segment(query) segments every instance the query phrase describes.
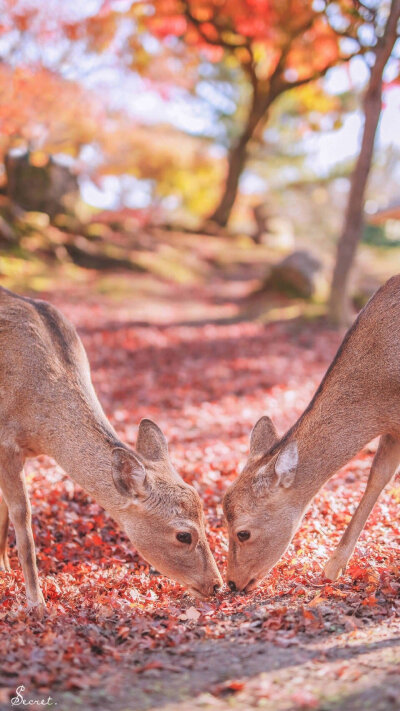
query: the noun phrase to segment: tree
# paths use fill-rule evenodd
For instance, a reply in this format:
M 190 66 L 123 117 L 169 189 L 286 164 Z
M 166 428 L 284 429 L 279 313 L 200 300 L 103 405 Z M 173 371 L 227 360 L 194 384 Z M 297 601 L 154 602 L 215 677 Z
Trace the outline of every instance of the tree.
M 74 52 L 74 44 L 68 36 L 69 25 L 61 12 L 55 17 L 39 4 L 37 8 L 25 0 L 16 3 L 11 0 L 3 0 L 3 10 L 0 27 L 0 165 L 11 150 L 17 148 L 29 152 L 32 165 L 45 165 L 50 154 L 62 153 L 79 159 L 82 147 L 95 142 L 101 143 L 106 114 L 104 102 L 82 86 L 79 82 L 68 78 L 63 70 L 67 56 Z M 79 51 L 80 60 L 83 54 Z
M 226 180 L 220 200 L 210 219 L 222 226 L 227 224 L 237 193 L 241 174 L 246 163 L 249 144 L 255 135 L 261 131 L 268 119 L 269 110 L 274 101 L 285 92 L 321 78 L 332 66 L 348 59 L 361 49 L 357 37 L 357 29 L 362 20 L 357 9 L 359 3 L 326 0 L 316 3 L 304 0 L 201 0 L 153 0 L 155 15 L 148 20 L 153 33 L 176 35 L 183 38 L 187 44 L 196 45 L 202 50 L 217 51 L 216 59 L 228 55 L 240 68 L 248 84 L 250 97 L 247 115 L 240 132 L 229 149 Z M 355 40 L 356 50 L 349 52 L 342 44 L 343 37 Z
M 104 108 L 99 100 L 76 83 L 68 81 L 42 67 L 30 68 L 26 66 L 12 67 L 6 64 L 0 65 L 0 87 L 1 91 L 0 112 L 0 161 L 4 160 L 4 156 L 13 148 L 22 148 L 29 151 L 41 151 L 47 154 L 56 153 L 64 153 L 77 157 L 82 146 L 100 138 L 99 126 L 104 118 Z
M 349 278 L 357 247 L 362 235 L 363 227 L 363 209 L 365 193 L 372 162 L 375 137 L 381 112 L 382 102 L 383 76 L 384 70 L 392 54 L 394 46 L 399 36 L 398 26 L 400 15 L 400 0 L 392 0 L 386 22 L 382 28 L 382 21 L 378 10 L 369 10 L 372 15 L 371 19 L 374 23 L 376 43 L 372 50 L 370 78 L 366 89 L 363 103 L 365 119 L 361 147 L 351 179 L 348 203 L 341 235 L 338 243 L 336 261 L 332 281 L 329 305 L 329 316 L 331 321 L 339 325 L 347 324 L 350 320 L 349 297 Z

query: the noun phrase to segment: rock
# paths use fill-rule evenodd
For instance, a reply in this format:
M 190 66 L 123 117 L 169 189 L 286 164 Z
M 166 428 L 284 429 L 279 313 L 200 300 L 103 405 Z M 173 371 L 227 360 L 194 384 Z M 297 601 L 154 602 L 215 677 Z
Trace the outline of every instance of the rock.
M 8 154 L 5 158 L 5 164 L 7 180 L 7 192 L 10 199 L 18 205 L 28 211 L 46 213 L 52 217 L 59 212 L 65 212 L 64 201 L 67 195 L 77 195 L 79 191 L 77 177 L 71 172 L 69 168 L 56 162 L 51 157 L 46 164 L 40 166 L 31 164 L 29 153 L 22 155 L 12 155 Z
M 303 298 L 311 298 L 315 292 L 316 286 L 316 276 L 323 266 L 317 258 L 305 250 L 300 250 L 294 252 L 286 257 L 280 262 L 272 267 L 271 271 L 264 285 L 264 289 L 281 292 L 291 296 Z

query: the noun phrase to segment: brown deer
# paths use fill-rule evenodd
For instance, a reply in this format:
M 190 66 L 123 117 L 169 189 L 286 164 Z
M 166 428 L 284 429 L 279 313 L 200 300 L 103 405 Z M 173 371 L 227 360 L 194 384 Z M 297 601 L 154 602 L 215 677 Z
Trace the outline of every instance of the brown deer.
M 174 469 L 169 457 L 166 439 L 156 424 L 146 419 L 140 423 L 135 452 L 122 443 L 103 412 L 92 385 L 88 360 L 83 346 L 72 324 L 55 308 L 46 302 L 22 297 L 0 288 L 0 486 L 3 496 L 0 506 L 0 569 L 10 570 L 6 551 L 9 516 L 15 528 L 18 552 L 25 580 L 28 605 L 42 614 L 44 602 L 39 583 L 31 524 L 31 510 L 23 474 L 24 458 L 44 454 L 49 455 L 119 523 L 141 555 L 161 572 L 185 585 L 197 596 L 205 597 L 218 589 L 222 581 L 206 539 L 203 513 L 200 499 L 195 489 L 184 482 Z
M 395 473 L 400 460 L 400 275 L 390 279 L 370 300 L 346 335 L 333 361 L 308 407 L 283 438 L 279 438 L 269 417 L 262 417 L 255 426 L 251 435 L 249 459 L 243 471 L 225 494 L 224 509 L 229 531 L 228 584 L 232 590 L 249 591 L 269 572 L 286 550 L 311 500 L 328 479 L 375 437 L 380 436 L 379 446 L 373 461 L 366 490 L 356 511 L 338 546 L 327 563 L 324 571 L 327 578 L 335 581 L 344 570 L 369 515 L 380 493 Z

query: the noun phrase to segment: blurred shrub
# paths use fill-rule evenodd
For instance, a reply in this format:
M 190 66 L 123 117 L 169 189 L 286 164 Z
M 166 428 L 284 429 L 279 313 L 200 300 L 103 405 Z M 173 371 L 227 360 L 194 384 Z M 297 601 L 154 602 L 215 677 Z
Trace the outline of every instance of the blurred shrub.
M 395 240 L 389 239 L 386 233 L 385 225 L 375 225 L 369 224 L 365 226 L 362 242 L 366 244 L 374 246 L 379 246 L 387 248 L 400 247 L 400 240 Z

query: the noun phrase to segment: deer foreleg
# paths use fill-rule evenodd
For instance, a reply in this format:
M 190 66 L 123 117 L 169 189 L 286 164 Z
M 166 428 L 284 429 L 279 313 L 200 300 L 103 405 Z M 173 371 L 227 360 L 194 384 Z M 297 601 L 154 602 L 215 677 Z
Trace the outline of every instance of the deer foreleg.
M 11 453 L 0 450 L 0 485 L 5 501 L 5 505 L 15 529 L 18 553 L 24 575 L 28 605 L 31 608 L 36 608 L 40 615 L 44 609 L 44 600 L 39 583 L 31 521 L 31 509 L 23 473 L 23 461 L 18 455 L 10 456 Z M 3 508 L 3 517 L 5 520 Z
M 378 449 L 374 458 L 365 492 L 339 544 L 326 565 L 324 571 L 325 576 L 331 580 L 336 580 L 344 571 L 372 509 L 384 487 L 390 481 L 396 470 L 400 461 L 400 440 L 390 435 L 383 435 L 380 440 Z

